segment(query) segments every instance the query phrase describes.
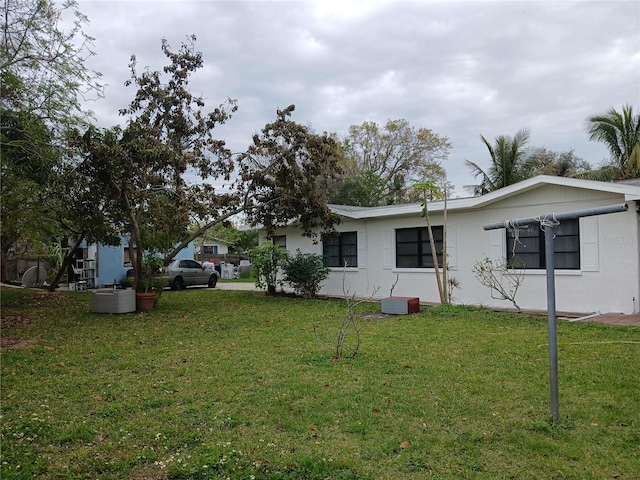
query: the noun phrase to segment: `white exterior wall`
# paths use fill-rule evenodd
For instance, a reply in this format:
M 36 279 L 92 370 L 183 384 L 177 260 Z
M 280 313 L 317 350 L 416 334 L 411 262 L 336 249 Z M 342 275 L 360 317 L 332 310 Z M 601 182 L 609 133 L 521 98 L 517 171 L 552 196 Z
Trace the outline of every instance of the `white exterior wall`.
M 217 252 L 216 254 L 220 255 L 227 254 L 229 253 L 228 249 L 228 245 L 221 243 L 206 243 L 206 242 L 200 247 L 199 251 L 205 247 L 217 247 Z
M 601 312 L 634 313 L 640 311 L 640 249 L 638 240 L 640 228 L 635 202 L 631 201 L 627 212 L 580 218 L 581 270 L 556 270 L 556 307 L 558 311 L 582 313 Z M 450 270 L 449 275 L 457 279 L 461 288 L 453 292 L 454 303 L 480 305 L 491 307 L 513 308 L 509 301 L 492 299 L 490 290 L 479 283 L 472 272 L 473 265 L 486 257 L 506 256 L 506 233 L 504 229 L 489 231 L 482 230 L 485 224 L 544 215 L 548 213 L 562 213 L 624 203 L 624 197 L 611 193 L 553 185 L 545 186 L 518 194 L 481 208 L 449 211 L 447 228 Z M 343 282 L 348 293 L 363 297 L 372 296 L 382 298 L 390 295 L 392 286 L 397 282 L 392 295 L 419 297 L 422 302 L 440 302 L 433 269 L 395 269 L 395 229 L 426 226 L 425 220 L 418 215 L 358 219 L 345 219 L 338 227 L 338 231 L 358 231 L 358 268 L 333 268 L 330 277 L 324 282 L 321 293 L 332 295 L 343 295 Z M 515 299 L 523 309 L 546 310 L 546 271 L 529 269 Z M 322 243 L 313 245 L 312 240 L 301 236 L 299 230 L 288 228 L 277 232 L 287 236 L 287 249 L 294 253 L 296 249 L 322 254 Z M 443 224 L 442 213 L 431 213 L 431 223 L 435 226 Z
M 637 216 L 634 202 L 630 202 L 627 212 L 580 218 L 580 253 L 582 268 L 578 270 L 555 270 L 556 310 L 571 312 L 614 312 L 633 313 L 637 311 L 639 294 L 638 279 L 639 262 Z M 492 299 L 490 292 L 477 281 L 471 271 L 473 264 L 486 253 L 497 250 L 500 237 L 502 257 L 506 256 L 506 239 L 504 230 L 482 231 L 482 224 L 497 222 L 507 219 L 528 218 L 553 212 L 560 213 L 623 203 L 623 198 L 604 193 L 591 191 L 579 191 L 556 186 L 548 186 L 537 190 L 513 197 L 492 208 L 485 208 L 480 212 L 466 213 L 459 219 L 463 226 L 464 235 L 478 240 L 461 249 L 460 264 L 465 266 L 455 276 L 461 281 L 464 294 L 460 295 L 462 303 L 499 307 L 511 307 L 510 302 Z M 525 273 L 525 278 L 516 297 L 518 303 L 523 309 L 547 310 L 546 271 L 529 269 Z

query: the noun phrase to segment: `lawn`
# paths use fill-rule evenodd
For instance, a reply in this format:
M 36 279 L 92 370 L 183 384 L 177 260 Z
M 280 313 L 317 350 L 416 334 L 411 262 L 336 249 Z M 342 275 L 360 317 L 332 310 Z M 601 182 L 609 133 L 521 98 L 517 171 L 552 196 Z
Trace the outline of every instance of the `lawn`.
M 354 359 L 332 360 L 332 353 L 313 336 L 312 322 L 337 322 L 345 315 L 345 302 L 266 297 L 262 293 L 200 289 L 164 293 L 156 310 L 143 314 L 110 315 L 90 313 L 90 292 L 46 293 L 3 288 L 2 294 L 2 451 L 2 479 L 430 479 L 637 479 L 640 468 L 640 329 L 597 324 L 558 322 L 560 423 L 550 420 L 546 319 L 466 307 L 427 307 L 419 314 L 371 320 L 363 330 L 360 352 Z M 368 304 L 361 311 L 379 310 L 379 305 Z

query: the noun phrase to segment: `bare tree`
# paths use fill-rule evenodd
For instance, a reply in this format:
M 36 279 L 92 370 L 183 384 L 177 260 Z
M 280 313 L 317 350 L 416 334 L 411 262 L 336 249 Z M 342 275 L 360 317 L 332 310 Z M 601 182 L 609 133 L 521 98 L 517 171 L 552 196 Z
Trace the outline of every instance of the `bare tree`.
M 350 294 L 345 285 L 346 273 L 343 271 L 342 285 L 343 293 L 343 297 L 346 303 L 346 312 L 336 325 L 331 317 L 327 319 L 321 324 L 313 322 L 313 328 L 316 338 L 324 345 L 328 348 L 333 351 L 333 358 L 337 360 L 344 358 L 353 358 L 358 354 L 361 340 L 361 331 L 368 324 L 369 319 L 357 315 L 357 307 L 363 303 L 371 301 L 379 289 L 379 287 L 375 287 L 370 297 L 358 299 L 356 293 Z
M 523 284 L 525 270 L 524 266 L 503 261 L 494 261 L 486 257 L 475 263 L 472 270 L 475 276 L 481 284 L 491 289 L 491 298 L 501 300 L 507 300 L 511 302 L 520 313 L 522 308 L 516 303 L 516 297 L 519 287 Z

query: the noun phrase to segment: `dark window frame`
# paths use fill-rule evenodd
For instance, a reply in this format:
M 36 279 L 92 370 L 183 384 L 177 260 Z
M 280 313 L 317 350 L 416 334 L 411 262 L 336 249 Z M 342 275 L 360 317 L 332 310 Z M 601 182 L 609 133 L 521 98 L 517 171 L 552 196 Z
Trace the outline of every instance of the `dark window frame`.
M 276 246 L 278 246 L 286 250 L 287 246 L 286 237 L 286 235 L 275 235 L 270 239 L 272 243 Z
M 346 263 L 347 268 L 358 268 L 358 238 L 357 231 L 350 231 L 348 232 L 341 232 L 337 235 L 331 236 L 326 236 L 323 240 L 323 254 L 326 266 L 334 268 L 344 268 Z
M 203 245 L 202 248 L 202 254 L 205 255 L 217 255 L 218 253 L 218 245 Z
M 395 267 L 401 269 L 408 268 L 433 269 L 434 265 L 428 231 L 428 227 L 413 227 L 409 228 L 395 229 Z M 438 264 L 441 267 L 443 263 L 443 237 L 444 229 L 442 225 L 432 226 Z
M 506 229 L 507 263 L 517 268 L 522 268 L 526 270 L 540 270 L 546 268 L 545 232 L 536 221 L 535 223 L 525 228 L 521 227 L 517 230 L 511 229 Z M 556 270 L 581 270 L 581 251 L 579 218 L 565 220 L 555 227 L 554 248 L 554 262 Z

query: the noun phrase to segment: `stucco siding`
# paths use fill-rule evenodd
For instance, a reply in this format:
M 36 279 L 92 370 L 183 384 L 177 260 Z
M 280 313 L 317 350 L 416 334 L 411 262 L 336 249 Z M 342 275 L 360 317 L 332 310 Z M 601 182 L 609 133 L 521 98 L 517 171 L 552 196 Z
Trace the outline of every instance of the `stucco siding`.
M 640 262 L 638 235 L 640 228 L 635 202 L 631 201 L 627 212 L 580 218 L 580 270 L 556 270 L 556 310 L 580 313 L 603 312 L 633 313 L 640 310 L 638 273 Z M 476 209 L 449 211 L 447 224 L 450 237 L 447 243 L 450 250 L 450 276 L 458 281 L 460 288 L 453 291 L 453 303 L 512 308 L 511 302 L 492 298 L 491 291 L 477 280 L 472 272 L 474 264 L 486 257 L 506 257 L 506 233 L 505 229 L 485 231 L 483 225 L 507 220 L 543 216 L 549 213 L 562 213 L 624 203 L 623 195 L 599 191 L 563 187 L 556 185 L 545 185 Z M 424 302 L 440 302 L 434 270 L 426 268 L 396 268 L 395 233 L 396 229 L 427 226 L 425 220 L 417 214 L 413 216 L 371 218 L 355 220 L 346 218 L 337 228 L 343 232 L 358 231 L 358 268 L 333 268 L 320 293 L 331 295 L 342 295 L 343 291 L 365 297 L 375 294 L 376 299 L 392 294 L 402 296 L 417 296 Z M 544 269 L 528 269 L 516 298 L 522 309 L 546 310 L 546 273 Z M 288 250 L 322 253 L 322 242 L 315 245 L 292 227 L 286 230 Z M 443 224 L 442 212 L 431 213 L 431 225 L 438 226 Z

